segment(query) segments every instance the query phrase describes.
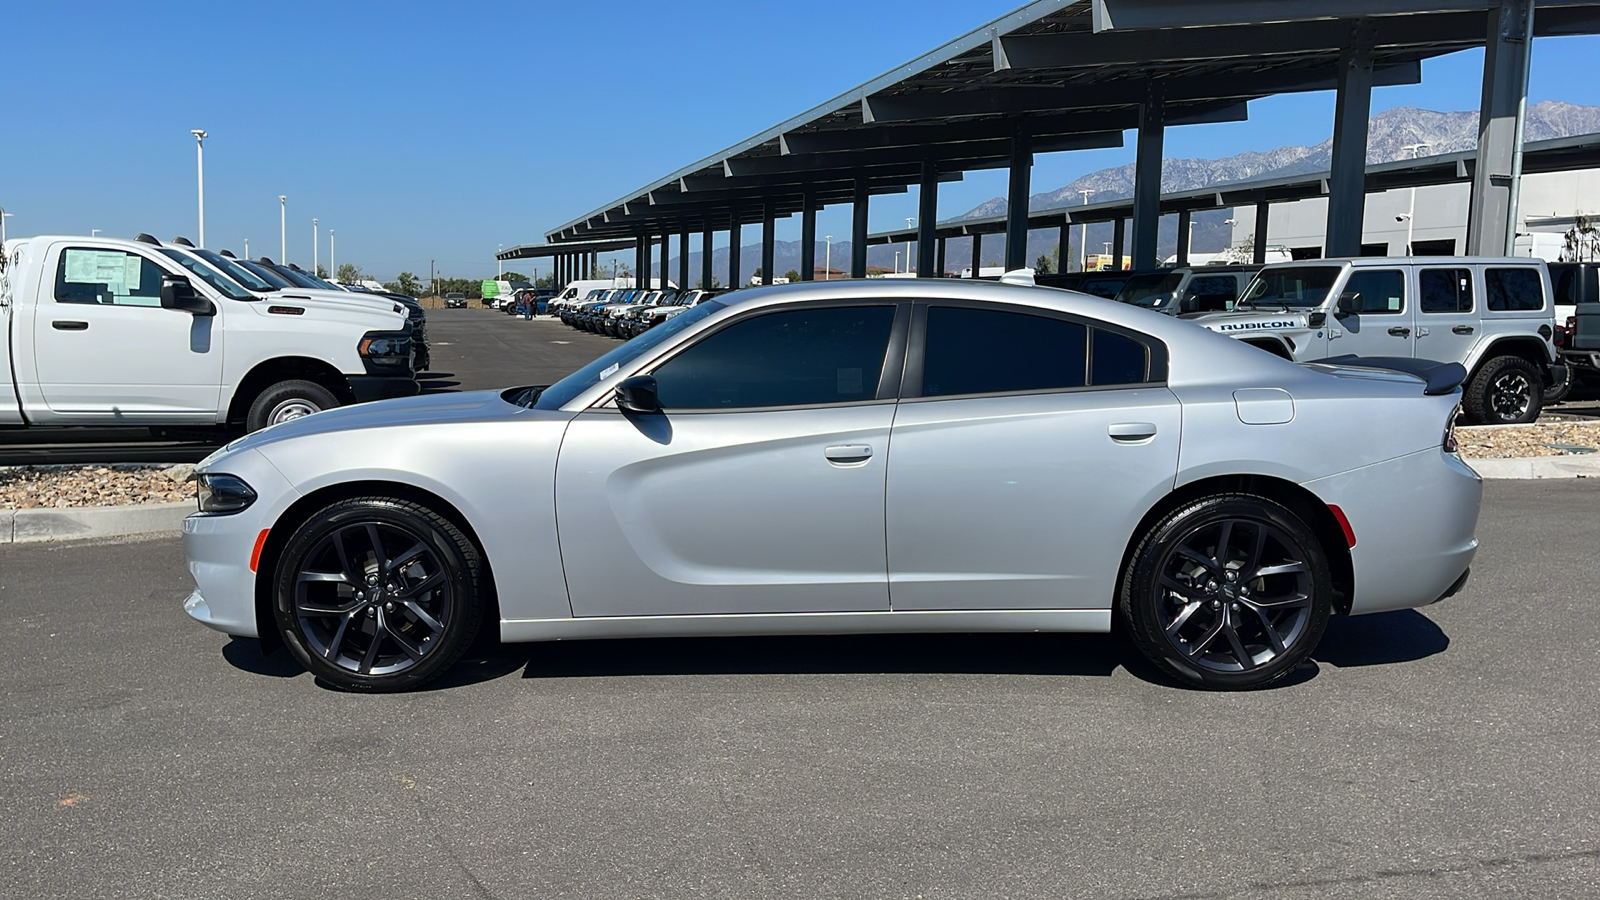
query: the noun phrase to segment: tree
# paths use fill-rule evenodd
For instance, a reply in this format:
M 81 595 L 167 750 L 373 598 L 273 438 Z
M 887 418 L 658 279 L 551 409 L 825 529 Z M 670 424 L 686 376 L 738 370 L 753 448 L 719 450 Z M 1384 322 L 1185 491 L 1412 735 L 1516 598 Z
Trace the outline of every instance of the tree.
M 535 288 L 554 288 L 554 276 L 551 274 L 547 274 L 538 277 L 534 282 Z
M 1052 274 L 1053 270 L 1052 263 L 1050 255 L 1042 255 L 1036 260 L 1034 268 L 1037 274 L 1046 275 Z
M 417 277 L 409 271 L 401 271 L 392 285 L 396 292 L 410 296 L 418 296 L 422 289 L 422 285 Z
M 529 281 L 528 276 L 522 273 L 514 271 L 504 271 L 497 279 L 510 282 L 517 281 Z
M 792 268 L 785 273 L 785 278 L 791 283 L 799 282 L 801 279 L 800 273 L 795 269 Z
M 326 269 L 319 264 L 315 268 L 315 273 L 316 277 L 326 279 L 328 276 Z
M 763 269 L 760 267 L 756 267 L 753 273 L 753 280 L 758 281 L 762 278 L 763 274 Z
M 353 264 L 347 263 L 339 266 L 337 270 L 337 281 L 345 283 L 356 283 L 362 280 L 366 277 L 360 268 Z

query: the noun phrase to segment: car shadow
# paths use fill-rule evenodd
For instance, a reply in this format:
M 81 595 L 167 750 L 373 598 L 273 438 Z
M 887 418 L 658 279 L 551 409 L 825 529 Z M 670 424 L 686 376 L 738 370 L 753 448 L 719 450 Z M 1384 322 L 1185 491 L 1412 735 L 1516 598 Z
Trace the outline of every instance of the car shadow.
M 454 378 L 456 373 L 432 371 L 416 374 L 416 380 L 421 381 Z
M 262 642 L 255 638 L 233 637 L 222 649 L 222 657 L 237 669 L 253 674 L 276 678 L 292 678 L 306 673 L 305 669 L 299 665 L 287 651 L 281 648 L 269 654 L 263 653 Z
M 1450 645 L 1449 639 L 1436 623 L 1416 610 L 1403 610 L 1393 612 L 1351 617 L 1338 616 L 1331 619 L 1322 641 L 1312 656 L 1314 660 L 1341 668 L 1381 665 L 1394 665 L 1417 661 L 1444 652 Z
M 432 381 L 419 383 L 419 395 L 428 395 L 457 392 L 460 382 L 458 381 Z

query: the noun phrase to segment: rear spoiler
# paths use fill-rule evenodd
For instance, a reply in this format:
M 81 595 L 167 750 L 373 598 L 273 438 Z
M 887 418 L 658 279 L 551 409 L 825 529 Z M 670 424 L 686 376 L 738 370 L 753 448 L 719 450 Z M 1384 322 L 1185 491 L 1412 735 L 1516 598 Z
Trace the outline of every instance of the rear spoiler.
M 1424 394 L 1428 396 L 1450 394 L 1467 379 L 1467 370 L 1458 362 L 1441 363 L 1429 360 L 1404 357 L 1363 357 L 1352 355 L 1347 355 L 1315 361 L 1329 366 L 1390 370 L 1420 378 L 1425 382 Z

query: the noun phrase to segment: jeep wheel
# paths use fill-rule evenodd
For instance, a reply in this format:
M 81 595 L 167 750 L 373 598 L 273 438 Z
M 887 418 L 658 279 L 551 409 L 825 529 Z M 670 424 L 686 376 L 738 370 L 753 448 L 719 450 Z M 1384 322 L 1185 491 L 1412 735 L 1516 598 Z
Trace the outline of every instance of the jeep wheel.
M 1468 424 L 1523 424 L 1536 421 L 1543 404 L 1543 376 L 1533 364 L 1519 357 L 1501 356 L 1485 362 L 1466 387 L 1463 405 Z

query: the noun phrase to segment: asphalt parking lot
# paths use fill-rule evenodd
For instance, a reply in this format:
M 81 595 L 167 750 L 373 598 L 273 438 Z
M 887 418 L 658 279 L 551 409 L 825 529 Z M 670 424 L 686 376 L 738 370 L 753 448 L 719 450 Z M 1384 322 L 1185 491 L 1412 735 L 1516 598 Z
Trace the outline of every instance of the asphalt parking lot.
M 1423 611 L 1335 621 L 1313 664 L 1276 690 L 1224 696 L 1164 684 L 1113 638 L 1098 636 L 907 636 L 586 642 L 490 648 L 431 690 L 413 695 L 351 696 L 326 690 L 286 660 L 190 623 L 179 607 L 190 586 L 177 539 L 0 547 L 0 770 L 2 894 L 20 897 L 488 897 L 1327 897 L 1594 896 L 1600 889 L 1599 627 L 1587 571 L 1600 521 L 1562 511 L 1595 508 L 1600 485 L 1569 481 L 1489 483 L 1473 580 L 1461 595 Z

